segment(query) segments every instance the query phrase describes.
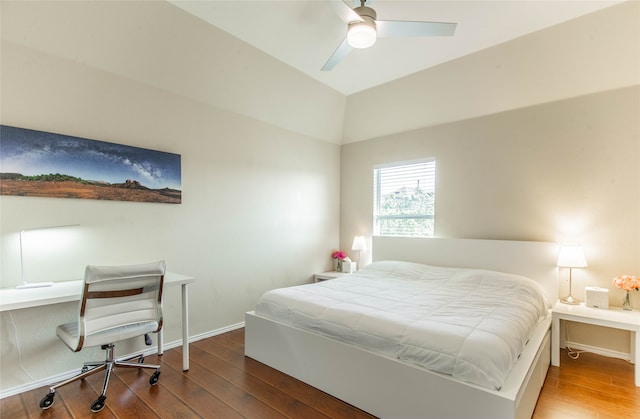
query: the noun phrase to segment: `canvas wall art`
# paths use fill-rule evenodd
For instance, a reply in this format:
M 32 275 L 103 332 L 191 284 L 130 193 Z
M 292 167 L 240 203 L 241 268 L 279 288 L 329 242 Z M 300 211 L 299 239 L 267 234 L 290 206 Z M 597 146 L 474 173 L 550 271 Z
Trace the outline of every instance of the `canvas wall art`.
M 9 126 L 0 125 L 0 195 L 110 200 L 181 204 L 181 156 L 176 154 L 40 131 Z

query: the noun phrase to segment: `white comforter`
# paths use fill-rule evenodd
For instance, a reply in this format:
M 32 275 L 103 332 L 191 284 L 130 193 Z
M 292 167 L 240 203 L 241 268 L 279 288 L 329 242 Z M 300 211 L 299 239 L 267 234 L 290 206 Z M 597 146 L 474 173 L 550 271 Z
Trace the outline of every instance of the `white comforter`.
M 319 283 L 272 290 L 262 296 L 255 309 L 256 314 L 309 330 L 382 354 L 488 388 L 500 389 L 504 381 L 539 321 L 548 315 L 550 305 L 539 285 L 531 279 L 520 276 L 490 271 L 436 267 L 406 262 L 384 261 L 374 263 L 354 274 Z

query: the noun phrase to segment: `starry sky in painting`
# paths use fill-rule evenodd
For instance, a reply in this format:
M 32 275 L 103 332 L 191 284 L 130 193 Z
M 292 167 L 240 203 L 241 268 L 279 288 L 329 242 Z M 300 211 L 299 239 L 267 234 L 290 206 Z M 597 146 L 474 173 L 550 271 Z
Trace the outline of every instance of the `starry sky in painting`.
M 154 189 L 166 188 L 181 190 L 181 155 L 105 142 L 2 125 L 0 129 L 0 173 L 19 173 L 26 176 L 57 173 L 78 177 L 87 180 L 115 183 L 124 183 L 127 179 L 136 180 L 145 186 Z

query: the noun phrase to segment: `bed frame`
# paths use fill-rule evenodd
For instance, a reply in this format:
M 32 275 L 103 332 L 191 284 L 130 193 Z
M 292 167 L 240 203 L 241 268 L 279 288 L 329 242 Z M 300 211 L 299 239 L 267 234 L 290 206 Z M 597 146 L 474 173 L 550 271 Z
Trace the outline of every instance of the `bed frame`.
M 551 316 L 541 322 L 500 391 L 492 390 L 458 381 L 448 376 L 403 363 L 393 358 L 377 354 L 256 315 L 251 311 L 245 315 L 245 355 L 296 378 L 378 417 L 395 419 L 424 417 L 435 418 L 491 418 L 531 418 L 550 363 L 550 330 Z M 558 292 L 557 269 L 557 245 L 551 243 L 512 241 L 453 239 L 374 238 L 373 244 L 374 260 L 401 260 L 443 266 L 481 268 L 525 275 L 540 282 L 551 301 L 556 301 Z

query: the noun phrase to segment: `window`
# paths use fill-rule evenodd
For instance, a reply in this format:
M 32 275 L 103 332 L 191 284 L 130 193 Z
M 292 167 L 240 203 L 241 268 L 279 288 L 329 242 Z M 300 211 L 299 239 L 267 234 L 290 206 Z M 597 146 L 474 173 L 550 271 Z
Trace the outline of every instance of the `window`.
M 435 187 L 435 159 L 398 163 L 374 167 L 374 235 L 383 236 L 434 237 Z

